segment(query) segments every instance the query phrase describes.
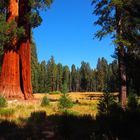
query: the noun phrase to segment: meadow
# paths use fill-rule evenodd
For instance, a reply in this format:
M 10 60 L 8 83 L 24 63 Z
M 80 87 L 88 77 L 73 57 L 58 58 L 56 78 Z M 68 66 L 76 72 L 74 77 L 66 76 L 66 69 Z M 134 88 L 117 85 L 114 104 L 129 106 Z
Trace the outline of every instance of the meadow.
M 70 123 L 70 124 L 74 124 L 74 127 L 79 127 L 79 124 L 85 126 L 84 124 L 88 121 L 88 127 L 91 125 L 91 118 L 94 118 L 97 112 L 97 108 L 98 100 L 102 95 L 102 93 L 88 92 L 82 92 L 84 93 L 79 92 L 69 93 L 68 94 L 73 103 L 73 107 L 65 110 L 59 108 L 59 100 L 62 94 L 46 94 L 38 93 L 34 94 L 34 99 L 32 100 L 8 100 L 7 103 L 8 103 L 7 107 L 1 107 L 0 110 L 0 139 L 4 138 L 5 139 L 10 139 L 14 138 L 15 139 L 20 135 L 22 140 L 23 139 L 60 139 L 61 135 L 61 128 L 59 130 L 59 127 L 63 128 L 62 124 L 65 124 L 65 119 L 64 116 L 68 114 L 69 121 L 66 121 Z M 42 107 L 41 104 L 42 100 L 44 96 L 47 96 L 50 102 L 48 106 Z M 87 117 L 85 118 L 84 116 L 89 116 L 89 120 Z M 81 119 L 85 120 L 86 122 L 82 121 Z M 80 129 L 78 128 L 74 128 L 74 130 L 76 129 Z M 59 137 L 58 134 L 58 129 L 59 131 Z M 69 127 L 67 130 L 69 131 Z M 65 126 L 64 129 L 62 130 L 65 130 Z M 82 128 L 86 129 L 85 127 Z M 88 129 L 86 130 L 89 131 Z M 81 134 L 83 133 L 82 131 Z
M 123 140 L 139 140 L 140 134 L 139 135 L 140 127 L 139 123 L 140 121 L 140 106 L 134 107 L 129 107 L 124 111 L 119 105 L 115 104 L 109 109 L 107 114 L 102 112 L 97 112 L 99 111 L 97 107 L 100 100 L 104 93 L 96 92 L 76 92 L 72 93 L 68 93 L 69 97 L 73 103 L 73 105 L 71 108 L 63 109 L 59 107 L 60 98 L 64 94 L 44 94 L 38 93 L 34 94 L 34 100 L 8 100 L 8 104 L 7 107 L 0 107 L 0 139 L 9 140 L 15 140 L 20 138 L 20 140 L 79 140 L 116 140 L 114 139 Z M 42 106 L 42 100 L 46 96 L 50 103 L 46 106 Z M 118 95 L 117 93 L 114 93 L 114 97 Z M 105 111 L 103 107 L 100 111 Z
M 47 115 L 61 114 L 62 112 L 63 111 L 59 109 L 58 105 L 58 101 L 61 95 L 62 94 L 47 94 L 38 93 L 34 94 L 34 99 L 32 100 L 8 100 L 8 106 L 0 109 L 0 118 L 1 120 L 5 119 L 8 120 L 12 120 L 18 123 L 24 123 L 20 121 L 26 120 L 26 118 L 30 117 L 31 113 L 34 112 L 41 111 L 45 111 Z M 74 104 L 72 108 L 68 109 L 69 112 L 76 115 L 88 115 L 95 116 L 97 112 L 97 108 L 98 100 L 102 95 L 102 93 L 98 92 L 72 92 L 74 93 L 69 93 L 69 96 L 72 100 Z M 49 98 L 50 103 L 48 106 L 42 107 L 41 104 L 42 98 L 45 96 L 47 96 L 48 100 Z

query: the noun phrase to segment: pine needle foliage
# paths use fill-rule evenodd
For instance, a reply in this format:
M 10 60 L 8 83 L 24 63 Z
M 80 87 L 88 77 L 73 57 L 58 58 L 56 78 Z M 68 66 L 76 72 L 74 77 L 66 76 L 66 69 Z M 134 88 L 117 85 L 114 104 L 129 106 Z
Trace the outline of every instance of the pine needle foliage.
M 98 110 L 98 115 L 109 115 L 110 114 L 110 110 L 113 105 L 115 104 L 115 100 L 112 94 L 107 90 L 105 90 L 103 94 L 103 97 L 100 98 L 97 108 Z

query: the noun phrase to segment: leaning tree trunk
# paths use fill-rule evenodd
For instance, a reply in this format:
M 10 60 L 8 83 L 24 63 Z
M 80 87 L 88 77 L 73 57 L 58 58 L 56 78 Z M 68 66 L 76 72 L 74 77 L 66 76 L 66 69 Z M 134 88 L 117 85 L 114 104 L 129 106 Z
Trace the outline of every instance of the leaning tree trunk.
M 19 55 L 17 47 L 17 41 L 16 36 L 8 47 L 7 45 L 4 50 L 4 53 L 2 67 L 0 83 L 0 95 L 1 95 L 7 98 L 22 98 L 24 97 L 20 87 L 20 76 L 19 59 Z M 9 22 L 18 18 L 18 1 L 16 0 L 10 0 L 9 3 L 8 11 L 7 22 Z
M 29 5 L 29 0 L 20 0 L 19 3 L 19 26 L 22 26 L 24 28 L 25 32 L 25 36 L 20 42 L 20 46 L 19 50 L 20 58 L 21 72 L 21 76 L 22 90 L 24 94 L 25 98 L 25 99 L 29 99 L 33 98 L 32 90 L 31 77 L 31 55 L 30 40 L 31 36 L 30 34 L 31 30 L 29 20 L 28 18 L 31 11 L 31 9 Z

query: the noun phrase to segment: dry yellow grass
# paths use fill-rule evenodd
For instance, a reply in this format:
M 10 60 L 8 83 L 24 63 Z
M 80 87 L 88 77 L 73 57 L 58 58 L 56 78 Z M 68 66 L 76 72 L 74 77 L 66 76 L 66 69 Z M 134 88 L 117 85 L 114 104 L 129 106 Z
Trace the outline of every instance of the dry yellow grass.
M 92 100 L 100 98 L 103 94 L 102 92 L 71 92 L 67 94 L 71 95 L 70 96 L 74 101 L 77 100 Z M 37 94 L 34 94 L 35 99 L 39 99 L 43 98 L 44 95 L 46 95 L 49 99 L 54 100 L 58 100 L 59 99 L 61 94 L 54 94 L 42 93 L 44 94 L 40 93 L 35 93 Z M 119 94 L 118 93 L 114 93 L 115 96 Z
M 39 94 L 34 94 L 34 100 L 24 101 L 26 100 L 16 100 L 8 101 L 8 107 L 6 108 L 10 108 L 16 111 L 15 112 L 11 117 L 8 117 L 8 119 L 12 120 L 16 120 L 17 122 L 26 119 L 30 116 L 32 112 L 39 111 L 45 111 L 47 115 L 57 114 L 61 113 L 61 112 L 58 107 L 58 101 L 61 95 L 62 94 L 45 94 L 37 93 Z M 69 109 L 70 112 L 81 115 L 87 114 L 95 116 L 97 112 L 97 105 L 98 101 L 97 99 L 102 96 L 102 93 L 100 92 L 71 92 L 73 93 L 69 93 L 69 97 L 70 96 L 72 100 L 75 104 L 71 109 Z M 50 105 L 46 107 L 40 107 L 41 101 L 44 96 L 47 96 L 51 102 L 50 101 Z M 3 119 L 5 117 L 0 117 L 0 119 Z

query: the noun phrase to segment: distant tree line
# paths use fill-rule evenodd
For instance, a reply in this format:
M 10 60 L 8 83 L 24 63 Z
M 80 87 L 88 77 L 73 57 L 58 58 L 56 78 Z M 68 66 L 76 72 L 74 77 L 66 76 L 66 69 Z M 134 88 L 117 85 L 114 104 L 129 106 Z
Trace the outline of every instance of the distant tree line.
M 88 91 L 86 92 L 95 91 L 103 91 L 105 87 L 109 87 L 110 91 L 114 92 L 118 91 L 118 64 L 116 59 L 112 63 L 108 64 L 107 60 L 104 58 L 99 58 L 97 63 L 97 67 L 94 69 L 91 68 L 89 63 L 82 61 L 81 64 L 80 68 L 77 67 L 73 64 L 70 69 L 68 66 L 64 66 L 60 63 L 56 64 L 53 56 L 47 61 L 49 62 L 43 61 L 39 63 L 37 57 L 36 46 L 34 42 L 32 40 L 32 80 L 33 92 L 35 93 L 40 92 L 42 93 L 47 92 L 58 91 L 62 91 L 64 85 L 67 86 L 67 87 L 70 92 L 74 92 L 78 91 L 83 92 Z

